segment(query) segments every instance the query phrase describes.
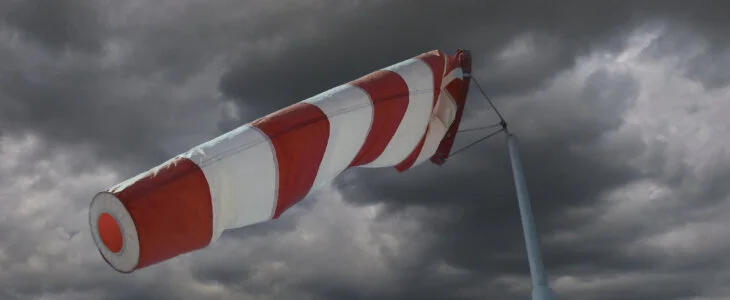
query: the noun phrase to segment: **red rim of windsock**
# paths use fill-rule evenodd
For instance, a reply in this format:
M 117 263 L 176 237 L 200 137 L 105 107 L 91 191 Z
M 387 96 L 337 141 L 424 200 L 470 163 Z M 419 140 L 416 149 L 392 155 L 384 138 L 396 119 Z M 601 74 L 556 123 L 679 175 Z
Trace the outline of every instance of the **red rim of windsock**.
M 91 202 L 89 220 L 93 238 L 104 260 L 117 271 L 127 273 L 205 247 L 218 238 L 224 230 L 242 227 L 276 218 L 316 189 L 332 180 L 349 167 L 381 168 L 392 167 L 402 172 L 430 159 L 440 165 L 448 155 L 460 122 L 469 82 L 465 76 L 471 69 L 468 51 L 459 50 L 451 56 L 434 50 L 382 69 L 277 111 L 195 147 L 156 167 L 127 180 L 108 190 L 97 194 Z

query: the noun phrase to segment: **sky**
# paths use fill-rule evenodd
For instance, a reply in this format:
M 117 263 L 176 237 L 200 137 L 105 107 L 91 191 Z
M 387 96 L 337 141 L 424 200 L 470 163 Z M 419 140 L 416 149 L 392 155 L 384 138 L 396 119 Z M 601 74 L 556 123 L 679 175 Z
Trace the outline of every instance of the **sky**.
M 518 136 L 550 283 L 559 299 L 730 300 L 730 185 L 730 51 L 728 1 L 531 1 L 287 0 L 273 1 L 209 0 L 8 0 L 0 2 L 0 299 L 313 299 L 455 299 L 530 299 L 529 272 L 504 136 L 497 136 L 454 157 L 441 167 L 425 164 L 399 175 L 394 169 L 350 170 L 273 221 L 227 232 L 212 246 L 130 274 L 118 274 L 103 261 L 92 241 L 88 226 L 88 206 L 94 194 L 242 124 L 378 69 L 433 49 L 471 49 L 475 75 Z M 474 89 L 469 96 L 464 127 L 488 126 L 497 120 Z M 460 134 L 457 147 L 479 138 L 484 132 Z

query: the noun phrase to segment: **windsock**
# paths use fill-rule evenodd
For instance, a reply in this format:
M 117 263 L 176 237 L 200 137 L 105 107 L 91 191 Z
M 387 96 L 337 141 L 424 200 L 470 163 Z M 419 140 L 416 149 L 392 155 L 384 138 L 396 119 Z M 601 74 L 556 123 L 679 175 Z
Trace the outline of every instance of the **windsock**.
M 96 245 L 104 260 L 116 271 L 128 273 L 210 245 L 220 237 L 223 231 L 255 224 L 280 217 L 286 210 L 351 167 L 377 168 L 392 167 L 402 172 L 429 160 L 440 165 L 447 158 L 459 125 L 468 90 L 471 61 L 468 50 L 458 50 L 453 55 L 434 50 L 374 72 L 262 117 L 174 157 L 164 163 L 97 194 L 92 200 L 89 213 L 91 232 Z

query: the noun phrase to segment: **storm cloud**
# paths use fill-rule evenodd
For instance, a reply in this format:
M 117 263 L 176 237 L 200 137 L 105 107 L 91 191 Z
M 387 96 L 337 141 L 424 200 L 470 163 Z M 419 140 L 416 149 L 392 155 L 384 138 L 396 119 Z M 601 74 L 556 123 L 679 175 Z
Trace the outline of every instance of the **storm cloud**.
M 725 299 L 730 297 L 730 265 L 725 257 L 730 247 L 730 187 L 730 120 L 730 45 L 727 38 L 729 4 L 723 1 L 509 1 L 282 1 L 270 2 L 219 0 L 108 1 L 102 0 L 12 1 L 0 2 L 0 258 L 0 298 L 9 299 L 509 299 L 530 297 L 529 275 L 504 135 L 499 135 L 456 156 L 440 167 L 427 164 L 400 174 L 392 169 L 351 170 L 274 221 L 226 232 L 216 245 L 128 275 L 117 274 L 104 263 L 91 241 L 86 217 L 92 194 L 250 120 L 380 68 L 432 49 L 473 51 L 474 74 L 509 122 L 510 130 L 518 135 L 550 280 L 560 299 Z M 498 121 L 476 90 L 470 91 L 464 128 L 488 125 Z M 455 147 L 464 146 L 487 132 L 461 133 Z

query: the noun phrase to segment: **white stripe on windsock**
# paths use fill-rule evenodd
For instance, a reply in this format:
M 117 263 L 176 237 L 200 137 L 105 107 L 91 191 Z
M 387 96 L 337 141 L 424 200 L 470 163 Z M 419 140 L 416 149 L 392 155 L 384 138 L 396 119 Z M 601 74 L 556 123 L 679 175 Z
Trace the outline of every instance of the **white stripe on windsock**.
M 348 167 L 364 143 L 368 135 L 373 117 L 373 109 L 371 100 L 368 94 L 358 87 L 349 84 L 345 84 L 303 101 L 315 105 L 325 113 L 329 120 L 330 126 L 329 140 L 314 183 L 310 193 L 323 185 L 327 184 Z
M 216 240 L 225 229 L 236 228 L 264 221 L 271 219 L 272 213 L 277 199 L 278 169 L 275 152 L 268 137 L 254 127 L 246 124 L 203 144 L 199 145 L 181 156 L 188 158 L 199 166 L 204 173 L 210 189 L 214 214 L 213 235 L 212 240 Z
M 433 92 L 434 88 L 433 83 L 433 72 L 428 64 L 419 59 L 410 59 L 384 69 L 397 73 L 406 83 L 409 91 L 408 107 L 405 114 L 392 138 L 383 152 L 377 159 L 363 167 L 375 168 L 396 165 L 408 157 L 418 145 L 426 131 L 426 127 L 429 121 L 433 105 Z

